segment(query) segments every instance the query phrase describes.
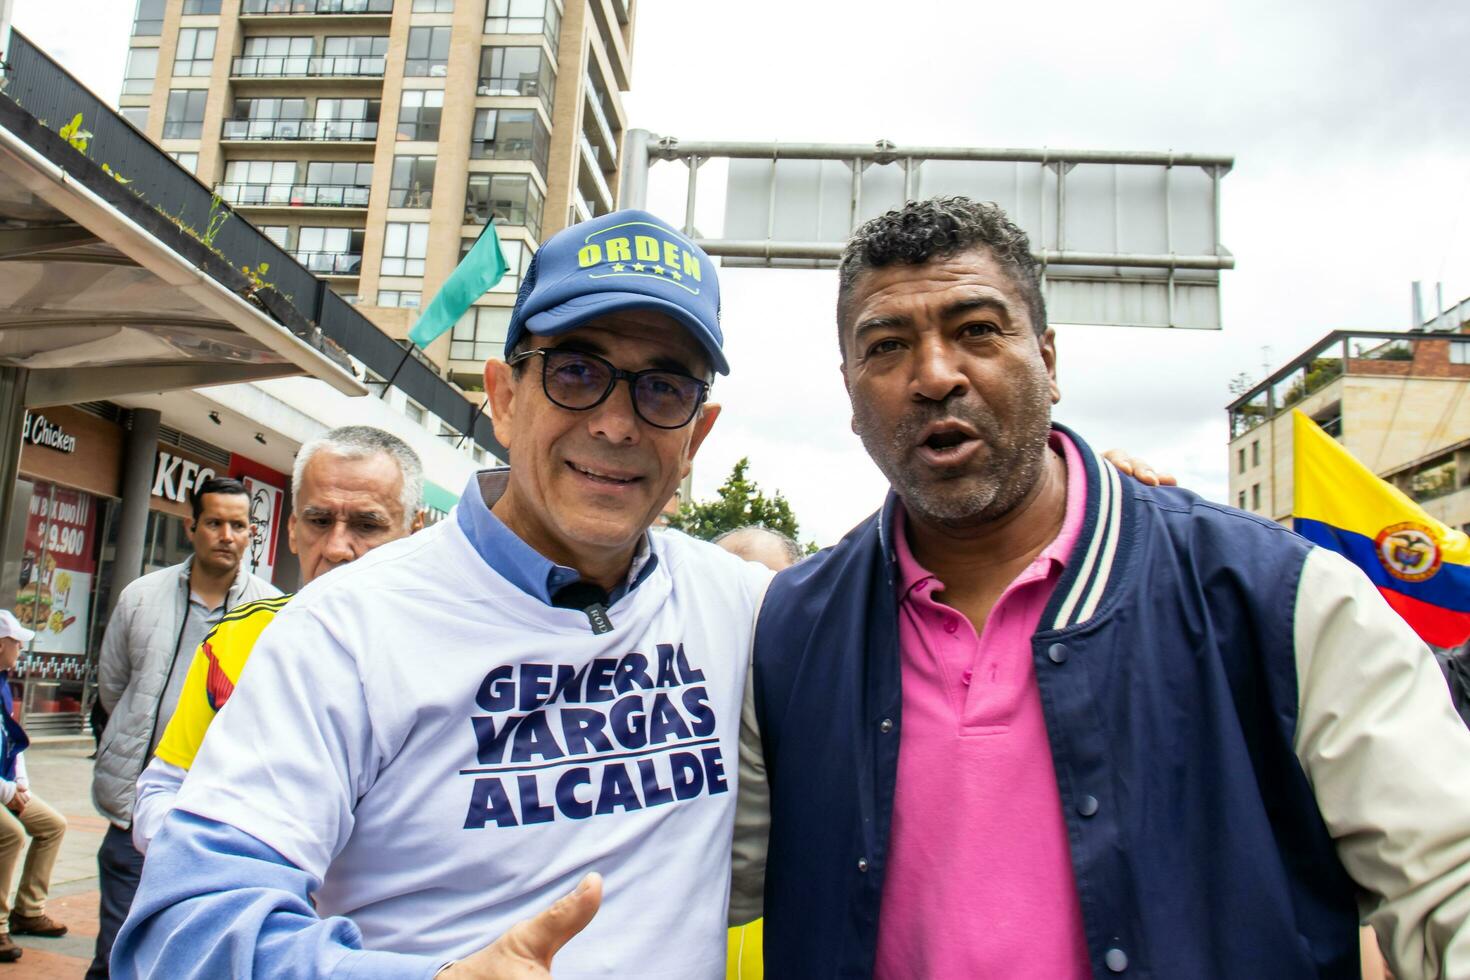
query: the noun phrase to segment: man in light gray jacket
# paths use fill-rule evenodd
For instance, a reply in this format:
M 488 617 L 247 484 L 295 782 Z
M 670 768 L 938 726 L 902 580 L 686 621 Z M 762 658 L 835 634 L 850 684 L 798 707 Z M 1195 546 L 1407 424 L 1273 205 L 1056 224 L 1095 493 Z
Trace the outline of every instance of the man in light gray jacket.
M 111 823 L 98 854 L 100 898 L 99 927 L 95 956 L 87 980 L 106 978 L 112 943 L 131 906 L 144 859 L 133 847 L 129 834 L 137 777 L 147 764 L 175 708 L 190 659 L 204 636 L 230 609 L 250 601 L 281 594 L 274 586 L 248 573 L 241 561 L 250 539 L 249 498 L 245 486 L 235 479 L 216 478 L 203 482 L 191 499 L 193 518 L 187 529 L 195 554 L 185 562 L 140 577 L 123 590 L 109 622 L 99 658 L 99 701 L 110 716 L 97 753 L 92 792 L 95 806 Z

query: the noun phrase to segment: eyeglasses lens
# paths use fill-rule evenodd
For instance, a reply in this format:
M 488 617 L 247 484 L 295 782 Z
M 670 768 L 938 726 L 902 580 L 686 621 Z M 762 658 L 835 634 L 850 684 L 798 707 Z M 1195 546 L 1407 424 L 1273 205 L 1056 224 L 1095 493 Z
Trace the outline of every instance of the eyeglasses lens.
M 667 427 L 678 427 L 687 422 L 695 411 L 701 387 L 690 379 L 673 374 L 652 373 L 640 375 L 634 387 L 634 400 L 639 411 L 650 424 Z
M 591 407 L 602 398 L 610 386 L 612 378 L 608 365 L 597 359 L 572 352 L 559 352 L 546 355 L 545 380 L 548 395 L 557 403 L 567 408 L 577 410 Z
M 573 351 L 547 351 L 545 355 L 544 380 L 547 394 L 556 404 L 575 411 L 590 408 L 604 399 L 615 379 L 611 366 L 598 357 Z M 697 409 L 703 389 L 698 380 L 671 372 L 651 371 L 638 373 L 632 385 L 632 396 L 636 410 L 650 424 L 667 428 L 677 428 L 687 424 Z

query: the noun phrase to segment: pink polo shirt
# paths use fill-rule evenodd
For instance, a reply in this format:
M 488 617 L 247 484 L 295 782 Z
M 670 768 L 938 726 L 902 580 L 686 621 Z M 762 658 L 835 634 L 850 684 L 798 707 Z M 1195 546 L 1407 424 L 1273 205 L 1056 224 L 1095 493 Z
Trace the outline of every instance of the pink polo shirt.
M 897 781 L 877 945 L 876 975 L 880 980 L 1026 978 L 1081 980 L 1090 977 L 1087 948 L 1059 793 L 1034 670 L 1031 638 L 1080 533 L 1086 495 L 1085 470 L 1073 444 L 1055 431 L 1050 446 L 1063 454 L 1068 474 L 1065 516 L 1059 536 L 1006 588 L 978 637 L 967 619 L 933 597 L 945 587 L 912 557 L 903 519 L 894 526 L 900 593 L 899 621 L 903 701 Z

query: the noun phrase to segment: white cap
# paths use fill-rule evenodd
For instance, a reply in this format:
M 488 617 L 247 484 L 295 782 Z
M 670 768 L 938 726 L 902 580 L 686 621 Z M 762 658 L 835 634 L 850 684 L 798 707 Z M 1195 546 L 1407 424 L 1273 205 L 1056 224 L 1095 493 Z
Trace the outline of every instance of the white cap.
M 0 609 L 0 638 L 13 638 L 28 644 L 36 634 L 22 625 L 10 610 Z

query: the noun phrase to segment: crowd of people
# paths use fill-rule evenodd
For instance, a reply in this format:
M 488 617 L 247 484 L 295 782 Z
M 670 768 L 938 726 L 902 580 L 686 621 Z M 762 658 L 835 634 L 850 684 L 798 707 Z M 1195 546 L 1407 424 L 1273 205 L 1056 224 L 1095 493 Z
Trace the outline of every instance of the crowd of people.
M 94 799 L 110 825 L 99 856 L 102 913 L 92 978 L 344 977 L 363 978 L 769 977 L 1359 977 L 1359 923 L 1371 924 L 1397 978 L 1470 978 L 1470 742 L 1431 654 L 1352 565 L 1275 524 L 1205 500 L 1054 422 L 1059 354 L 1027 236 L 993 205 L 945 197 L 910 203 L 863 225 L 842 254 L 836 303 L 837 349 L 856 434 L 892 488 L 873 516 L 815 557 L 766 529 L 743 529 L 713 544 L 650 529 L 720 416 L 711 388 L 727 372 L 716 267 L 698 246 L 649 213 L 620 211 L 557 233 L 534 254 L 511 318 L 504 357 L 484 367 L 490 415 L 512 464 L 473 475 L 449 519 L 422 529 L 422 466 L 400 439 L 363 426 L 336 429 L 302 448 L 293 471 L 288 546 L 299 556 L 304 588 L 288 597 L 243 570 L 249 511 L 239 483 L 212 479 L 194 495 L 191 560 L 136 580 L 121 595 L 101 651 L 99 695 L 109 716 L 97 759 Z M 26 786 L 22 733 L 6 715 L 0 767 L 0 867 L 7 878 L 24 833 L 33 837 L 9 930 L 65 929 L 44 914 L 44 882 L 64 825 Z M 0 613 L 0 669 L 27 632 Z

